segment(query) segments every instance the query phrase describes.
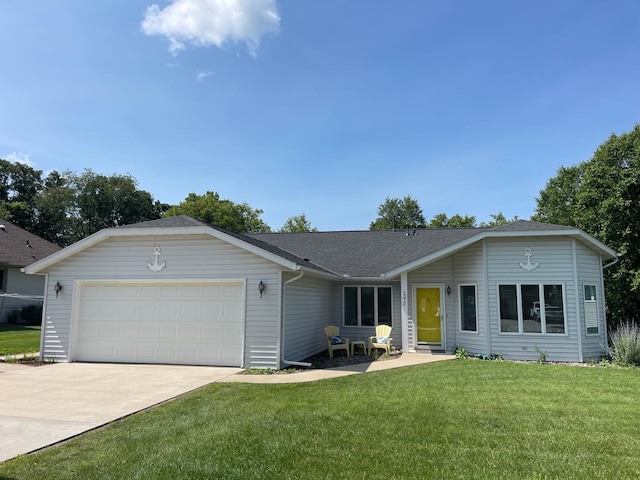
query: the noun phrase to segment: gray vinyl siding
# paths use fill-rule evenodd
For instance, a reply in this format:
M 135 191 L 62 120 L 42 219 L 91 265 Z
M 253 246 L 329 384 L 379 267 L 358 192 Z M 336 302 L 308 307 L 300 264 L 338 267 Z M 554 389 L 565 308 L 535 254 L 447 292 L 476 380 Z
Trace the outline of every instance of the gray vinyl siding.
M 21 272 L 19 268 L 7 267 L 0 267 L 4 272 L 5 276 L 4 285 L 4 291 L 0 290 L 0 293 L 15 294 L 33 296 L 42 296 L 44 292 L 45 277 L 41 275 L 27 275 Z M 42 305 L 42 300 L 27 299 L 7 296 L 0 298 L 0 322 L 5 322 L 8 316 L 12 311 L 21 309 L 22 307 L 30 305 Z
M 602 358 L 607 340 L 607 330 L 605 317 L 604 293 L 602 290 L 602 265 L 600 257 L 580 243 L 577 243 L 576 248 L 578 271 L 578 302 L 580 313 L 580 322 L 582 337 L 582 347 L 584 360 Z M 586 332 L 584 285 L 595 285 L 596 289 L 598 320 L 598 329 L 599 331 L 597 335 L 587 335 Z
M 579 361 L 577 320 L 572 239 L 560 237 L 551 239 L 487 239 L 487 267 L 491 353 L 504 355 L 508 359 L 538 360 L 538 348 L 546 353 L 548 361 Z M 498 285 L 503 284 L 563 284 L 566 334 L 551 335 L 531 334 L 508 334 L 499 332 L 500 319 L 498 293 Z M 520 267 L 520 263 L 527 264 L 527 258 L 523 253 L 529 247 L 532 251 L 531 264 L 540 263 L 536 270 L 526 271 Z
M 476 244 L 453 256 L 452 303 L 454 321 L 453 326 L 449 334 L 450 340 L 448 344 L 463 346 L 469 353 L 488 355 L 487 340 L 486 301 L 486 289 L 484 279 L 484 267 L 483 244 Z M 461 331 L 460 285 L 474 285 L 476 289 L 477 332 Z
M 300 361 L 326 349 L 324 329 L 329 324 L 331 313 L 331 286 L 329 281 L 325 279 L 304 276 L 283 287 L 284 288 L 283 309 L 284 349 L 282 356 L 284 360 L 293 361 Z M 285 283 L 292 276 L 288 274 L 282 278 Z
M 369 337 L 375 335 L 375 327 L 367 326 L 344 326 L 344 286 L 378 286 L 391 287 L 392 291 L 392 345 L 396 348 L 401 348 L 402 334 L 401 303 L 401 289 L 399 281 L 391 281 L 375 282 L 365 281 L 360 282 L 343 283 L 341 282 L 332 282 L 331 291 L 332 300 L 331 317 L 331 325 L 339 326 L 341 335 L 352 340 L 363 340 L 368 341 Z
M 246 280 L 244 367 L 257 363 L 268 363 L 275 366 L 278 362 L 280 303 L 280 273 L 281 267 L 254 254 L 207 235 L 181 236 L 138 237 L 117 237 L 106 240 L 57 263 L 50 269 L 47 290 L 47 312 L 43 337 L 42 357 L 62 361 L 70 361 L 70 341 L 72 333 L 72 303 L 74 295 L 74 280 L 134 280 L 138 281 L 194 279 L 213 280 Z M 156 246 L 161 248 L 159 262 L 166 262 L 166 268 L 158 272 L 149 271 L 146 264 L 155 262 L 153 251 Z M 54 289 L 56 281 L 64 285 L 64 290 L 56 299 Z M 261 280 L 268 288 L 261 299 L 257 286 Z

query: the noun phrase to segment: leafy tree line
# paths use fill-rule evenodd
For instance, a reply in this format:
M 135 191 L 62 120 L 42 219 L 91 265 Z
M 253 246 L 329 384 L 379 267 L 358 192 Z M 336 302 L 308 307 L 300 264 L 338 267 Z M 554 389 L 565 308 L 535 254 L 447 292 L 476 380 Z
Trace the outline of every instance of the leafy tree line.
M 541 221 L 580 228 L 613 249 L 620 254 L 619 262 L 605 270 L 605 288 L 607 308 L 611 326 L 631 321 L 638 324 L 640 307 L 640 125 L 636 124 L 631 131 L 618 135 L 613 134 L 595 150 L 592 158 L 575 165 L 560 167 L 555 176 L 549 180 L 537 199 L 537 206 L 533 219 Z
M 156 200 L 150 193 L 138 188 L 138 182 L 130 175 L 113 174 L 109 176 L 86 169 L 81 173 L 53 171 L 43 178 L 42 171 L 21 163 L 14 163 L 0 159 L 0 216 L 37 235 L 62 246 L 67 246 L 102 229 L 183 214 L 240 233 L 270 232 L 272 228 L 261 219 L 263 210 L 253 208 L 246 203 L 237 203 L 220 197 L 218 193 L 209 191 L 202 195 L 191 193 L 177 205 L 169 205 Z M 395 224 L 399 229 L 406 226 L 439 228 L 476 226 L 475 217 L 456 215 L 449 217 L 444 213 L 437 215 L 427 224 L 418 201 L 410 196 L 403 198 L 387 198 L 378 209 L 378 217 L 371 225 L 370 229 L 390 229 Z M 288 218 L 279 232 L 303 232 L 318 231 L 303 213 Z M 491 223 L 497 225 L 508 221 L 499 213 Z
M 137 180 L 130 175 L 115 174 L 107 176 L 86 168 L 82 173 L 53 171 L 43 178 L 43 172 L 21 163 L 0 159 L 0 216 L 37 235 L 61 246 L 67 246 L 104 228 L 115 227 L 160 218 L 164 216 L 188 215 L 205 222 L 215 224 L 232 231 L 243 233 L 270 232 L 270 227 L 261 218 L 262 210 L 253 208 L 246 203 L 237 203 L 220 197 L 218 193 L 209 191 L 202 195 L 191 193 L 180 204 L 172 206 L 154 199 L 150 193 L 139 189 Z M 280 231 L 315 231 L 304 214 L 288 218 Z
M 370 225 L 370 230 L 401 229 L 408 227 L 411 228 L 453 228 L 497 226 L 512 222 L 518 220 L 517 216 L 512 219 L 508 219 L 501 213 L 491 215 L 492 221 L 485 223 L 477 224 L 476 217 L 467 215 L 463 216 L 458 214 L 449 217 L 444 213 L 436 214 L 428 223 L 424 217 L 422 209 L 417 200 L 411 196 L 408 195 L 402 198 L 391 198 L 387 197 L 383 203 L 378 207 L 378 216 Z
M 155 200 L 148 192 L 138 189 L 136 180 L 129 175 L 117 175 L 107 176 L 96 173 L 89 169 L 80 174 L 68 171 L 61 173 L 53 171 L 42 179 L 42 171 L 20 163 L 13 163 L 0 159 L 0 216 L 37 235 L 62 246 L 68 245 L 102 229 L 158 218 L 168 209 L 168 205 Z

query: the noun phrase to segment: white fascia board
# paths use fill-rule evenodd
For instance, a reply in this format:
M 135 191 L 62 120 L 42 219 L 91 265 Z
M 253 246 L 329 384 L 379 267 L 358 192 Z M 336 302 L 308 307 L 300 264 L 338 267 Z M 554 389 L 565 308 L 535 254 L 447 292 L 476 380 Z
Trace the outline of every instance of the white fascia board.
M 183 235 L 206 234 L 264 258 L 291 270 L 299 270 L 300 266 L 296 263 L 288 260 L 258 247 L 212 228 L 204 226 L 160 228 L 130 228 L 122 227 L 106 229 L 100 231 L 24 268 L 22 271 L 27 274 L 33 274 L 38 273 L 53 265 L 109 238 L 120 237 L 163 236 Z
M 460 250 L 486 237 L 482 233 L 469 238 L 421 258 L 385 273 L 380 277 L 389 279 L 401 274 L 401 273 L 410 271 L 423 266 Z
M 104 240 L 110 236 L 105 233 L 109 230 L 102 230 L 83 239 L 61 250 L 27 266 L 22 271 L 27 274 L 32 274 L 41 273 L 44 269 L 81 251 Z
M 601 254 L 605 257 L 609 257 L 610 259 L 617 258 L 618 253 L 582 230 L 577 228 L 572 229 L 560 230 L 534 231 L 495 232 L 484 232 L 485 238 L 504 238 L 543 237 L 565 236 L 578 239 L 589 245 L 594 250 Z
M 291 270 L 300 270 L 300 265 L 292 261 L 283 258 L 276 254 L 274 254 L 250 243 L 241 240 L 235 237 L 215 229 L 204 226 L 195 228 L 202 229 L 202 233 L 205 233 L 240 248 L 257 255 Z
M 602 255 L 611 259 L 617 258 L 618 254 L 613 250 L 598 240 L 579 229 L 567 229 L 565 230 L 527 231 L 486 231 L 457 243 L 383 274 L 383 278 L 392 278 L 406 271 L 407 272 L 416 269 L 452 254 L 474 243 L 487 238 L 526 238 L 537 237 L 535 238 L 566 236 L 579 239 L 588 244 L 595 250 Z

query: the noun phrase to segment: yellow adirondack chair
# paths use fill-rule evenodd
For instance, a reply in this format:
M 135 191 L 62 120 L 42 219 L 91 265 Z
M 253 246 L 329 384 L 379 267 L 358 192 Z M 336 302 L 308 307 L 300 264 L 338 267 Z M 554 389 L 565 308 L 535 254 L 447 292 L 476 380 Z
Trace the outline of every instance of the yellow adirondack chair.
M 349 339 L 345 338 L 339 336 L 339 328 L 336 326 L 326 326 L 325 330 L 327 342 L 330 358 L 333 358 L 333 354 L 334 350 L 340 350 L 342 349 L 346 351 L 347 356 L 350 356 L 349 349 Z
M 393 327 L 386 325 L 378 325 L 376 328 L 376 335 L 369 337 L 369 354 L 371 354 L 373 348 L 374 349 L 380 348 L 385 349 L 386 353 L 389 354 L 392 340 L 390 336 Z

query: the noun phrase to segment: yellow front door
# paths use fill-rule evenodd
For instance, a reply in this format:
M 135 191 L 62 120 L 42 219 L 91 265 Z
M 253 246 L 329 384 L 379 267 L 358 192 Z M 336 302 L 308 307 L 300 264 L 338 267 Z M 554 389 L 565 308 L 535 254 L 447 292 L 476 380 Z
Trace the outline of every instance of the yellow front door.
M 440 288 L 416 288 L 416 315 L 418 338 L 418 343 L 442 344 L 441 325 L 441 297 Z

